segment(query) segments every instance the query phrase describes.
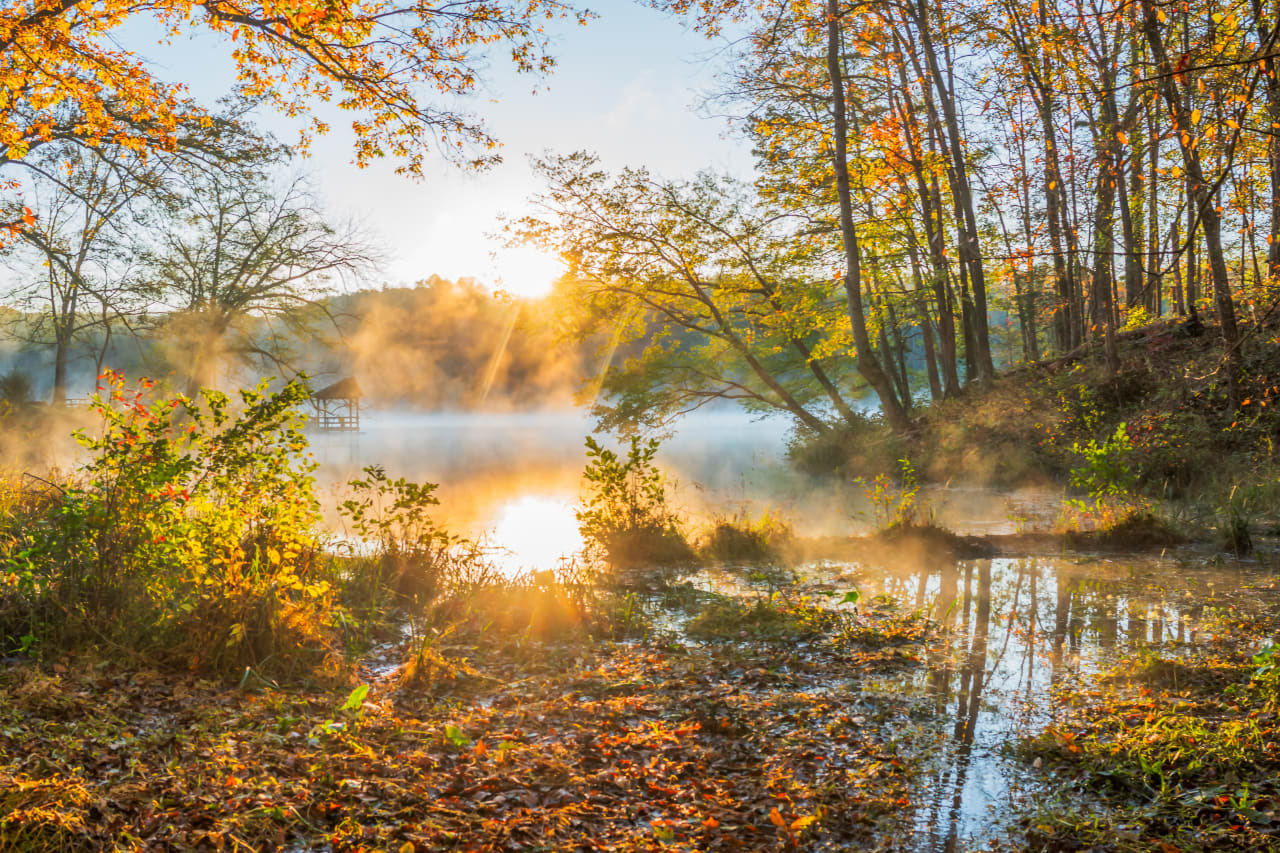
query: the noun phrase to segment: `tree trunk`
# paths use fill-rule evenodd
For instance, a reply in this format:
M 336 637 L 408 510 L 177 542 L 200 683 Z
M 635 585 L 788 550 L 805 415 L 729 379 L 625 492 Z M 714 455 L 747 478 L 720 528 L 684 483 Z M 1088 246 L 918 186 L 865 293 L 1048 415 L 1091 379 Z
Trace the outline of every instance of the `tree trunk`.
M 1229 405 L 1233 411 L 1240 405 L 1238 382 L 1243 367 L 1242 342 L 1238 334 L 1233 299 L 1221 239 L 1221 216 L 1215 206 L 1213 195 L 1214 188 L 1206 181 L 1198 148 L 1191 144 L 1196 130 L 1190 116 L 1178 94 L 1176 78 L 1165 49 L 1153 0 L 1142 0 L 1144 27 L 1156 66 L 1160 70 L 1159 87 L 1174 118 L 1174 129 L 1178 137 L 1187 176 L 1192 209 L 1203 226 L 1211 279 L 1222 337 L 1226 372 L 1225 383 Z
M 845 95 L 840 14 L 837 0 L 827 0 L 827 67 L 832 89 L 832 104 L 834 140 L 832 163 L 835 173 L 840 209 L 840 221 L 846 264 L 844 281 L 853 336 L 856 349 L 857 368 L 878 396 L 888 425 L 895 432 L 904 432 L 909 424 L 905 410 L 897 398 L 892 382 L 875 356 L 867 329 L 862 299 L 861 262 L 857 231 L 853 218 L 852 196 L 848 168 L 847 110 Z
M 995 377 L 990 349 L 985 281 L 976 219 L 964 153 L 964 141 L 960 131 L 953 96 L 941 69 L 932 39 L 930 16 L 924 0 L 916 0 L 917 25 L 920 31 L 923 52 L 938 95 L 947 131 L 942 143 L 949 153 L 952 173 L 951 183 L 958 216 L 957 227 L 959 231 L 958 252 L 961 265 L 967 268 L 973 295 L 973 329 L 974 360 L 979 382 L 989 382 Z

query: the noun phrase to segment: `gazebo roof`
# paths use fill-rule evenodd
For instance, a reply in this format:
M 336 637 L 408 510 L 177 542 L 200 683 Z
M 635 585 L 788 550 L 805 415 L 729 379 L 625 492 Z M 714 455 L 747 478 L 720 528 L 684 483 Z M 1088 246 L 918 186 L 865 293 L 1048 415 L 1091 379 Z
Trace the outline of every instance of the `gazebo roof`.
M 316 391 L 311 395 L 313 399 L 325 400 L 340 399 L 360 399 L 363 395 L 362 390 L 354 377 L 347 377 L 326 387 Z

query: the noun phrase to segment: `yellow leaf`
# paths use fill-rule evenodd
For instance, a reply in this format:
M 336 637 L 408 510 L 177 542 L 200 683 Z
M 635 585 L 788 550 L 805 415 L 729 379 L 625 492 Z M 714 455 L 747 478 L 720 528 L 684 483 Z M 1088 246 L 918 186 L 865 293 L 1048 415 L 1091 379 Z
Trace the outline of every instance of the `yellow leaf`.
M 415 847 L 412 842 L 406 841 L 399 849 L 399 853 L 414 853 Z
M 813 816 L 807 816 L 796 819 L 790 826 L 791 831 L 798 832 L 806 828 L 816 822 L 817 818 Z
M 1157 9 L 1156 12 L 1158 20 L 1162 23 L 1166 22 L 1167 18 L 1165 12 L 1161 9 Z
M 278 566 L 281 561 L 281 556 L 279 551 L 273 547 L 269 547 L 266 549 L 268 560 L 271 564 Z
M 1200 109 L 1197 108 L 1192 110 L 1191 117 L 1191 123 L 1194 125 L 1198 125 L 1200 121 L 1202 114 Z
M 1226 123 L 1230 128 L 1235 129 L 1239 129 L 1240 127 L 1239 123 L 1233 119 L 1227 119 Z

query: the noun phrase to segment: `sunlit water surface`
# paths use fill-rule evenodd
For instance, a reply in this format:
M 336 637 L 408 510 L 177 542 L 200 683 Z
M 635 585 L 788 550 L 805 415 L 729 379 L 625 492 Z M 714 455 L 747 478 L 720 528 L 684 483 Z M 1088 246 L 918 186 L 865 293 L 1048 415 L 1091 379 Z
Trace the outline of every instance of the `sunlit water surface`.
M 512 573 L 550 569 L 582 548 L 575 511 L 581 500 L 581 474 L 586 462 L 584 440 L 593 428 L 589 418 L 578 412 L 491 414 L 440 414 L 374 412 L 364 414 L 359 433 L 310 431 L 309 435 L 319 468 L 316 479 L 335 507 L 349 482 L 367 465 L 382 465 L 390 476 L 439 484 L 437 520 L 452 531 L 483 541 L 505 569 Z M 763 503 L 777 496 L 777 504 L 795 500 L 801 489 L 795 484 L 787 494 L 785 467 L 781 464 L 788 425 L 779 420 L 752 420 L 736 414 L 707 413 L 687 417 L 664 443 L 659 459 L 672 480 L 677 505 L 693 515 Z
M 592 420 L 581 412 L 494 413 L 490 414 L 366 411 L 359 433 L 308 431 L 319 469 L 316 477 L 331 509 L 348 493 L 344 485 L 369 465 L 382 465 L 390 476 L 439 484 L 436 519 L 454 532 L 485 541 L 508 571 L 547 569 L 582 548 L 574 512 L 581 499 L 581 475 L 586 462 L 584 440 L 592 431 Z M 847 535 L 867 529 L 874 522 L 874 511 L 859 483 L 813 480 L 790 469 L 785 458 L 790 426 L 786 418 L 754 419 L 734 412 L 703 412 L 683 417 L 663 442 L 657 461 L 668 476 L 676 508 L 695 523 L 742 512 L 757 515 L 767 509 L 784 515 L 802 536 Z M 1019 516 L 1044 514 L 1046 506 L 1056 505 L 1057 495 L 1035 490 L 1013 495 L 963 488 L 944 488 L 931 490 L 928 503 L 945 525 L 969 532 L 1012 532 Z M 341 519 L 331 512 L 330 524 L 341 526 Z M 605 444 L 619 449 L 618 443 L 602 437 Z

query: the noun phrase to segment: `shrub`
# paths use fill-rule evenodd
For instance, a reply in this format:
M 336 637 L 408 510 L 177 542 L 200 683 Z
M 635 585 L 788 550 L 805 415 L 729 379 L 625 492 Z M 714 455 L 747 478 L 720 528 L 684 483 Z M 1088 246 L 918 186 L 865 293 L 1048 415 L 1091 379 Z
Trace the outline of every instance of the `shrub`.
M 274 394 L 263 384 L 240 393 L 240 406 L 234 409 L 226 394 L 205 389 L 197 402 L 184 397 L 151 400 L 152 383 L 144 380 L 131 389 L 119 373 L 105 373 L 91 409 L 103 420 L 100 436 L 75 435 L 90 457 L 77 481 L 67 485 L 3 556 L 3 567 L 16 577 L 28 602 L 52 604 L 58 615 L 39 624 L 40 640 L 106 642 L 202 670 L 230 674 L 247 666 L 292 669 L 301 655 L 324 657 L 323 630 L 331 612 L 329 583 L 315 578 L 320 560 L 316 539 L 319 513 L 297 406 L 309 396 L 305 382 L 293 381 Z
M 913 465 L 907 457 L 898 460 L 900 475 L 899 482 L 895 483 L 885 474 L 878 475 L 869 483 L 860 478 L 856 481 L 862 483 L 865 495 L 872 505 L 876 530 L 883 531 L 911 528 L 932 523 L 932 513 L 919 500 L 920 485 Z
M 794 530 L 790 523 L 779 515 L 766 512 L 757 519 L 752 519 L 744 511 L 729 518 L 720 518 L 716 520 L 701 549 L 702 553 L 712 559 L 727 561 L 749 561 L 754 562 L 779 560 L 795 539 Z
M 694 555 L 682 531 L 678 516 L 667 503 L 665 479 L 653 462 L 661 443 L 656 439 L 644 440 L 637 436 L 631 437 L 625 460 L 588 436 L 586 440 L 588 463 L 583 476 L 590 490 L 584 505 L 576 514 L 586 544 L 602 551 L 610 565 L 618 569 L 648 565 L 672 565 L 690 561 Z
M 895 460 L 906 451 L 902 439 L 892 433 L 877 419 L 861 416 L 853 423 L 843 421 L 819 433 L 804 427 L 798 427 L 789 440 L 786 453 L 791 464 L 799 471 L 814 476 L 840 475 L 848 472 L 881 473 L 892 470 L 895 466 Z
M 363 545 L 375 551 L 370 560 L 358 562 L 346 587 L 354 596 L 354 600 L 373 609 L 381 605 L 380 592 L 387 590 L 412 603 L 422 606 L 433 600 L 440 591 L 443 571 L 451 561 L 450 549 L 460 542 L 435 524 L 428 512 L 440 503 L 434 494 L 438 484 L 410 482 L 403 478 L 391 480 L 382 466 L 370 466 L 362 469 L 366 477 L 348 482 L 353 495 L 341 504 L 339 510 Z
M 13 406 L 24 406 L 33 399 L 34 385 L 30 376 L 22 370 L 15 368 L 0 376 L 0 400 Z

